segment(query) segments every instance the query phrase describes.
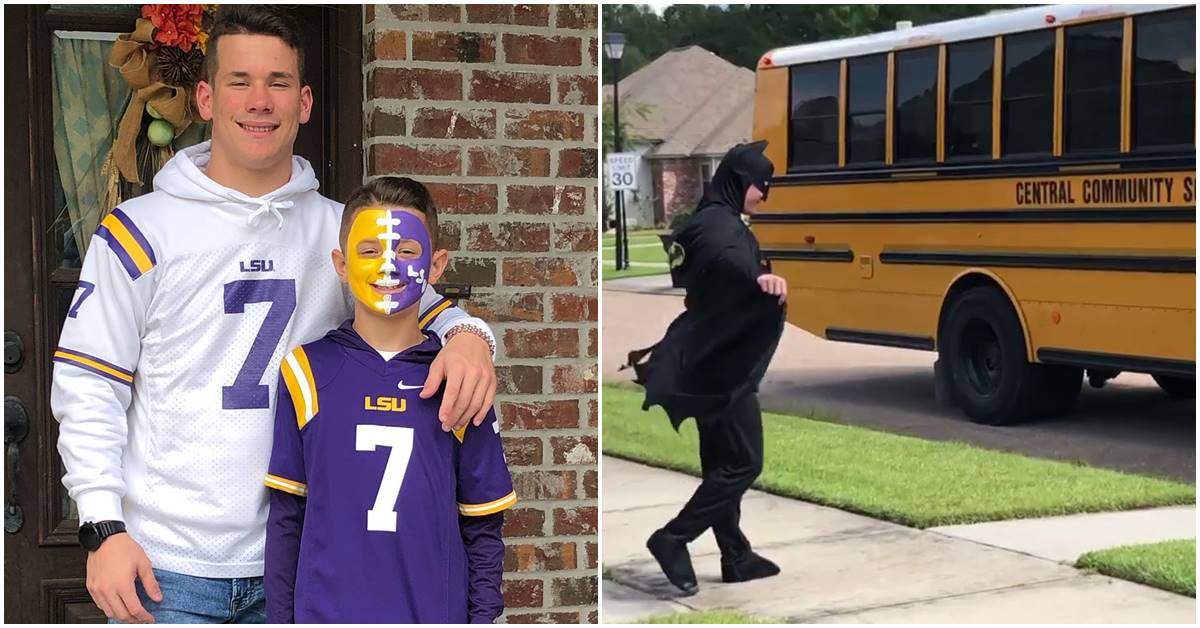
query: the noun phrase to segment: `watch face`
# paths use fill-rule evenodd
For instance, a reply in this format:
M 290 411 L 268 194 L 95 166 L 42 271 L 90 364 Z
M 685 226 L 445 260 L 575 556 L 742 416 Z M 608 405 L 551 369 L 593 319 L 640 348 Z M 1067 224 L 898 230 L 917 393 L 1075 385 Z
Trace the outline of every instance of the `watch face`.
M 100 546 L 100 541 L 98 531 L 93 523 L 84 523 L 79 530 L 79 539 L 81 546 L 90 551 L 95 551 Z

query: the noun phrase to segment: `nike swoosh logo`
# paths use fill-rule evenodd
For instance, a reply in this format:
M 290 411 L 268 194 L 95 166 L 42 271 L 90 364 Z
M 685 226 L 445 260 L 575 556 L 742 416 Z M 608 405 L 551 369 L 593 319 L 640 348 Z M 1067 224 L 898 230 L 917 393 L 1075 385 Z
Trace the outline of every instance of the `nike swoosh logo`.
M 421 385 L 406 386 L 402 380 L 398 383 L 398 388 L 401 390 L 408 390 L 421 389 L 425 386 Z

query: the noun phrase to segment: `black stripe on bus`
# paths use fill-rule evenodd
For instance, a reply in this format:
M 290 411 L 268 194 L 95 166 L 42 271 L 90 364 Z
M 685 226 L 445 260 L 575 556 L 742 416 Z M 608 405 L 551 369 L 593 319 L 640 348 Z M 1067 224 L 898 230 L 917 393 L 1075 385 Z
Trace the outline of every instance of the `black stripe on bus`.
M 1050 348 L 1042 348 L 1037 351 L 1038 358 L 1042 363 L 1072 366 L 1086 368 L 1106 369 L 1186 377 L 1195 377 L 1195 362 L 1178 360 L 1078 351 L 1074 350 Z
M 786 223 L 1064 223 L 1194 223 L 1196 219 L 1196 208 L 1146 208 L 1128 207 L 1107 209 L 988 210 L 920 211 L 824 212 L 780 213 L 757 213 L 752 218 L 753 223 L 773 224 Z
M 825 336 L 828 340 L 864 344 L 894 347 L 929 351 L 934 350 L 934 341 L 932 337 L 850 329 L 831 327 L 825 329 Z
M 763 256 L 769 259 L 796 261 L 839 262 L 850 262 L 854 260 L 854 252 L 849 249 L 762 249 L 761 252 Z
M 1024 253 L 1017 252 L 985 253 L 946 251 L 923 251 L 917 252 L 884 250 L 879 257 L 881 263 L 890 264 L 995 266 L 1004 267 L 1116 271 L 1179 273 L 1195 273 L 1195 258 L 1179 256 L 1158 256 Z
M 1016 177 L 1110 175 L 1150 171 L 1195 170 L 1196 160 L 1194 155 L 1150 156 L 1132 157 L 1121 155 L 1103 159 L 1096 157 L 1083 161 L 1058 160 L 1021 163 L 932 164 L 902 168 L 885 168 L 826 170 L 785 173 L 772 178 L 772 186 L 793 186 L 813 184 L 879 182 L 901 182 L 953 178 L 1011 178 Z M 1062 167 L 1069 167 L 1070 171 L 1063 171 Z

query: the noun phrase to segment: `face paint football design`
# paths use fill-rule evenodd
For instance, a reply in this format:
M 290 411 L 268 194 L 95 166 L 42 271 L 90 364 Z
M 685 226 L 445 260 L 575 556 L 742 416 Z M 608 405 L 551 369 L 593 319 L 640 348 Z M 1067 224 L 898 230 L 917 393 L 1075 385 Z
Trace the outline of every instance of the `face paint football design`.
M 351 291 L 357 299 L 378 313 L 392 315 L 409 307 L 418 302 L 424 289 L 430 269 L 432 249 L 428 232 L 421 218 L 405 211 L 376 208 L 366 208 L 356 215 L 347 239 L 347 275 Z M 379 255 L 359 255 L 359 247 L 365 240 L 378 244 Z

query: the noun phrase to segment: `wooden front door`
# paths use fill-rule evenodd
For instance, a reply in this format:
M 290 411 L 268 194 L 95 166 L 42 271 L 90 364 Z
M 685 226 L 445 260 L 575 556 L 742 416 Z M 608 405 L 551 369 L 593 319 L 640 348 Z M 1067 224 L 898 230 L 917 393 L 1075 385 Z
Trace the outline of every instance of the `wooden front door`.
M 52 357 L 65 318 L 75 298 L 83 251 L 95 225 L 76 218 L 86 195 L 71 195 L 75 187 L 60 176 L 56 160 L 54 107 L 63 105 L 63 95 L 53 92 L 57 60 L 51 56 L 53 38 L 111 40 L 109 33 L 131 32 L 141 5 L 102 6 L 88 5 L 5 6 L 5 457 L 5 623 L 54 623 L 103 622 L 105 617 L 91 601 L 84 584 L 86 555 L 77 543 L 78 518 L 61 482 L 62 464 L 56 448 L 58 426 L 49 409 Z M 361 182 L 362 67 L 361 7 L 342 8 L 295 6 L 306 38 L 306 77 L 314 90 L 314 117 L 301 129 L 295 151 L 313 163 L 324 195 L 339 199 Z M 80 91 L 104 91 L 102 72 L 82 72 Z

